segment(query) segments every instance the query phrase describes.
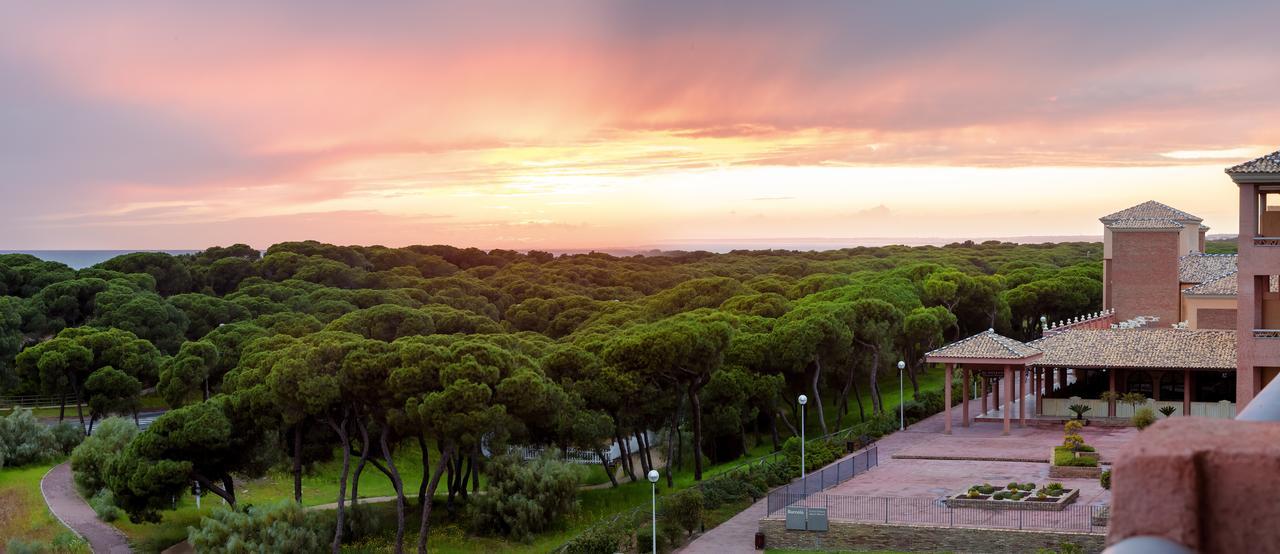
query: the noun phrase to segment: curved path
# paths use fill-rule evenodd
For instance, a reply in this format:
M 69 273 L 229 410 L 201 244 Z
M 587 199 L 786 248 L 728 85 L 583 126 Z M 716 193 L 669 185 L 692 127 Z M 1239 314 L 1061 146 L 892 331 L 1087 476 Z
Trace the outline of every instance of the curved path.
M 41 490 L 46 503 L 55 517 L 71 530 L 87 540 L 95 554 L 127 554 L 132 552 L 124 535 L 114 527 L 97 519 L 95 512 L 78 493 L 74 484 L 70 464 L 66 462 L 52 468 L 41 480 Z

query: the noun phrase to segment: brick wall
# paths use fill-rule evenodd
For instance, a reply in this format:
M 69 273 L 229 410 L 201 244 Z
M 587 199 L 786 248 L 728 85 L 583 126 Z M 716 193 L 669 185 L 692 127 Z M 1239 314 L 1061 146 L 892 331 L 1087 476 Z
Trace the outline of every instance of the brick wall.
M 1197 309 L 1197 327 L 1201 329 L 1235 329 L 1236 325 L 1237 309 Z
M 1104 546 L 1104 536 L 1079 533 L 1047 532 L 994 529 L 954 528 L 901 525 L 892 525 L 830 521 L 828 532 L 785 531 L 785 522 L 780 520 L 760 520 L 759 530 L 766 535 L 766 548 L 837 550 L 848 549 L 879 551 L 983 553 L 1028 553 L 1043 548 L 1057 549 L 1062 543 L 1072 543 L 1091 553 L 1101 552 Z
M 1112 259 L 1106 266 L 1106 287 L 1118 320 L 1126 320 L 1142 315 L 1160 317 L 1158 325 L 1163 327 L 1179 322 L 1180 306 L 1180 292 L 1178 272 L 1178 246 L 1179 234 L 1174 232 L 1141 231 L 1137 232 L 1117 232 L 1113 234 Z

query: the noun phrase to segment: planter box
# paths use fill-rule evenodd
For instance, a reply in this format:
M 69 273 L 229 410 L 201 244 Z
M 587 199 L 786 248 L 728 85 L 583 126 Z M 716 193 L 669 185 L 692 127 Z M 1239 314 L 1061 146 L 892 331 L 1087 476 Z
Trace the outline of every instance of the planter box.
M 1103 471 L 1101 467 L 1088 467 L 1064 466 L 1050 465 L 1049 478 L 1060 479 L 1098 479 Z
M 1098 460 L 1100 455 L 1097 451 L 1091 452 L 1082 451 L 1074 453 L 1076 458 L 1087 458 L 1095 460 Z
M 1064 493 L 1057 497 L 1048 497 L 1042 501 L 1037 499 L 1034 493 L 1027 497 L 1020 500 L 992 500 L 985 495 L 974 498 L 968 497 L 967 493 L 961 493 L 948 498 L 945 503 L 952 508 L 975 508 L 993 510 L 1027 510 L 1050 511 L 1061 511 L 1068 505 L 1074 503 L 1079 495 L 1079 489 L 1065 489 Z

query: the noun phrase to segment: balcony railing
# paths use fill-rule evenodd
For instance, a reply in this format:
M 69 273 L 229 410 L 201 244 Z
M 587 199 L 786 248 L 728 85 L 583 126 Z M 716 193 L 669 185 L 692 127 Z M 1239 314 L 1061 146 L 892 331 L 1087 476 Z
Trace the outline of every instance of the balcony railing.
M 1280 247 L 1280 237 L 1253 237 L 1253 245 L 1261 247 Z
M 1258 338 L 1271 339 L 1280 338 L 1280 329 L 1253 329 L 1253 334 L 1254 338 Z

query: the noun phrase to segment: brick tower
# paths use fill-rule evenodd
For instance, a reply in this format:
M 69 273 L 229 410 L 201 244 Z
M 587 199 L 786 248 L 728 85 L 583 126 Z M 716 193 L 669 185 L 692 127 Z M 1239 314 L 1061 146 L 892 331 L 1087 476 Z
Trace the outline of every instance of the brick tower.
M 1115 310 L 1117 319 L 1124 320 L 1140 316 L 1158 316 L 1160 326 L 1167 326 L 1181 321 L 1179 260 L 1181 256 L 1203 252 L 1203 238 L 1202 219 L 1190 214 L 1154 201 L 1149 201 L 1100 218 L 1104 226 L 1104 308 Z

